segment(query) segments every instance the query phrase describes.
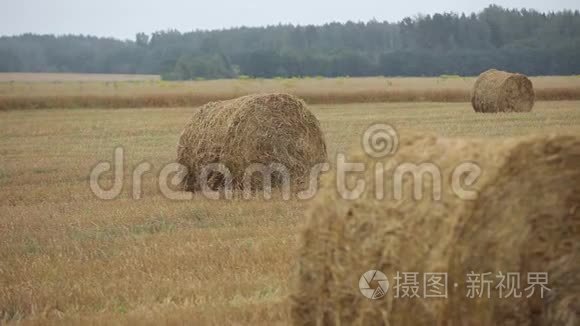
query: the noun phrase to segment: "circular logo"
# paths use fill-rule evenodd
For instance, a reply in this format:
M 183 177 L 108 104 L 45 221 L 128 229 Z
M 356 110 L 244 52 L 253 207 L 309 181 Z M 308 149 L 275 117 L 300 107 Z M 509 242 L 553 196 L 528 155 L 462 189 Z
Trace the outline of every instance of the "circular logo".
M 386 275 L 380 271 L 376 270 L 371 270 L 364 273 L 361 277 L 359 281 L 359 288 L 362 294 L 369 299 L 373 300 L 377 300 L 383 298 L 386 294 L 388 290 L 389 286 L 389 282 Z
M 397 152 L 399 144 L 399 139 L 398 134 L 394 127 L 387 124 L 373 124 L 364 132 L 362 140 L 362 145 L 366 154 L 374 158 L 383 158 L 387 156 L 395 154 Z

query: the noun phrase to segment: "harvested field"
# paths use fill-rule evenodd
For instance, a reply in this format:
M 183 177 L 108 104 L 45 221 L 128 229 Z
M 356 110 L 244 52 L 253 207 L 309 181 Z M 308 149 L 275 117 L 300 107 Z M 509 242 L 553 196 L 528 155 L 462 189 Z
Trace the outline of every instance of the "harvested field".
M 191 118 L 194 108 L 130 108 L 125 110 L 56 108 L 50 109 L 0 111 L 0 324 L 23 320 L 25 324 L 164 324 L 287 324 L 291 322 L 289 303 L 299 228 L 309 202 L 252 200 L 218 201 L 197 197 L 187 201 L 171 201 L 162 196 L 157 186 L 157 177 L 163 165 L 175 159 L 175 147 L 185 120 Z M 410 128 L 450 136 L 467 136 L 497 138 L 552 132 L 580 133 L 580 101 L 543 102 L 539 101 L 531 112 L 514 115 L 476 115 L 469 103 L 397 103 L 330 105 L 308 106 L 319 121 L 327 142 L 329 158 L 360 147 L 360 136 L 371 123 L 382 122 L 392 124 L 403 136 Z M 125 153 L 125 176 L 121 196 L 111 201 L 100 200 L 91 193 L 88 185 L 89 171 L 100 161 L 111 161 L 115 146 L 123 146 Z M 131 200 L 131 169 L 144 161 L 152 163 L 152 171 L 144 173 L 142 200 Z M 106 184 L 114 178 L 111 172 L 103 176 Z
M 156 80 L 87 82 L 0 82 L 0 110 L 51 108 L 113 108 L 176 107 L 199 106 L 211 101 L 227 100 L 254 93 L 270 93 L 281 92 L 293 94 L 312 104 L 374 103 L 385 102 L 469 102 L 475 77 L 406 78 L 388 77 L 373 77 L 371 78 L 313 78 L 267 79 L 213 80 L 203 81 L 173 82 Z M 580 78 L 574 76 L 532 77 L 537 100 L 580 100 Z
M 61 82 L 119 82 L 134 81 L 157 80 L 161 78 L 156 75 L 146 75 L 124 74 L 93 74 L 71 73 L 0 73 L 0 83 L 5 82 L 11 83 L 20 82 L 56 83 Z

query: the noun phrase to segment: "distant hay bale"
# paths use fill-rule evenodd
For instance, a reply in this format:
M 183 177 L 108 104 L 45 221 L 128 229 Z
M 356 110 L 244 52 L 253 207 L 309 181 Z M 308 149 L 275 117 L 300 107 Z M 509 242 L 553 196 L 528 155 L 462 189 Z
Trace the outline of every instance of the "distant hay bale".
M 534 104 L 535 95 L 532 83 L 525 75 L 512 73 L 491 69 L 481 74 L 475 83 L 472 94 L 472 105 L 475 111 L 485 113 L 510 112 L 527 112 L 531 111 Z
M 182 190 L 193 191 L 201 189 L 199 178 L 203 168 L 213 163 L 221 163 L 232 173 L 231 186 L 235 189 L 244 188 L 244 178 L 246 169 L 255 163 L 267 165 L 280 163 L 288 172 L 292 186 L 300 186 L 307 182 L 311 170 L 316 164 L 327 161 L 326 146 L 318 120 L 307 108 L 303 101 L 291 95 L 283 94 L 263 94 L 245 96 L 231 100 L 208 103 L 195 111 L 189 123 L 185 126 L 179 141 L 177 153 L 177 162 L 187 167 L 188 171 L 181 184 Z M 208 175 L 207 182 L 209 188 L 216 190 L 225 186 L 224 174 L 216 172 Z M 252 176 L 251 187 L 260 187 L 262 180 Z M 279 186 L 284 180 L 273 178 L 272 187 Z
M 417 136 L 401 139 L 399 152 L 383 162 L 385 199 L 375 199 L 375 161 L 363 155 L 349 158 L 349 162 L 365 162 L 367 169 L 364 179 L 368 188 L 360 199 L 348 201 L 340 198 L 332 186 L 321 193 L 311 207 L 301 234 L 296 280 L 292 294 L 291 314 L 294 325 L 578 325 L 578 305 L 580 297 L 580 162 L 580 136 L 541 136 L 500 140 L 453 139 L 430 136 Z M 472 272 L 516 272 L 522 275 L 520 290 L 527 288 L 526 277 L 528 272 L 548 272 L 550 291 L 542 301 L 538 288 L 531 299 L 467 299 L 466 274 Z M 440 168 L 441 192 L 429 175 L 425 179 L 423 198 L 417 200 L 413 194 L 413 179 L 408 175 L 402 179 L 403 199 L 393 199 L 397 169 L 408 163 L 419 164 L 430 161 Z M 477 181 L 466 189 L 479 191 L 478 196 L 472 200 L 460 199 L 452 184 L 452 175 L 461 162 L 476 162 L 481 168 L 482 173 Z M 379 300 L 368 300 L 359 291 L 359 277 L 368 270 L 384 271 L 391 283 L 386 297 Z M 424 298 L 423 282 L 424 273 L 448 273 L 448 298 Z M 396 298 L 395 279 L 397 272 L 418 272 L 419 298 Z M 491 298 L 499 297 L 495 282 L 491 289 Z M 336 176 L 327 176 L 325 184 L 334 184 Z

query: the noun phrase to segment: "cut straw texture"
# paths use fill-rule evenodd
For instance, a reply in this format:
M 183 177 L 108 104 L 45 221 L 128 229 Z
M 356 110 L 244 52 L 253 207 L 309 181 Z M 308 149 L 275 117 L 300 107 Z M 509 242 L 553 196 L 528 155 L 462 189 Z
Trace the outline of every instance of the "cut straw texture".
M 534 103 L 535 95 L 532 83 L 525 75 L 512 73 L 491 69 L 481 74 L 475 82 L 472 94 L 472 106 L 476 112 L 485 113 L 510 112 L 528 112 L 532 110 Z
M 252 177 L 250 185 L 258 189 L 263 183 L 258 174 L 251 175 L 247 172 L 251 165 L 256 164 L 270 165 L 279 164 L 287 170 L 292 186 L 301 187 L 307 184 L 311 169 L 317 164 L 327 161 L 326 146 L 319 122 L 307 108 L 304 102 L 296 97 L 286 94 L 261 94 L 245 96 L 231 100 L 209 103 L 195 110 L 193 116 L 182 132 L 177 149 L 177 162 L 188 168 L 188 172 L 181 184 L 181 188 L 188 191 L 202 190 L 199 177 L 204 168 L 213 163 L 223 164 L 232 174 L 231 185 L 234 189 L 243 189 L 246 184 L 246 177 Z M 204 181 L 209 188 L 216 190 L 226 186 L 223 173 L 213 173 Z M 279 178 L 272 178 L 272 187 L 280 186 L 283 180 Z
M 383 162 L 385 199 L 379 200 L 375 197 L 375 161 L 362 155 L 351 158 L 351 162 L 365 162 L 367 169 L 364 178 L 368 188 L 360 199 L 350 201 L 341 199 L 334 187 L 335 176 L 327 176 L 324 190 L 310 208 L 301 236 L 296 279 L 292 296 L 291 314 L 295 325 L 575 325 L 579 324 L 580 274 L 580 144 L 579 136 L 551 135 L 502 140 L 454 139 L 431 136 L 411 136 L 402 138 L 399 152 Z M 491 298 L 469 299 L 466 284 L 467 273 L 491 273 L 520 272 L 522 292 L 527 286 L 527 272 L 548 272 L 550 292 L 542 299 L 538 288 L 531 298 L 499 298 L 498 289 L 491 285 Z M 423 197 L 419 200 L 413 193 L 412 177 L 407 176 L 402 179 L 402 199 L 394 199 L 395 172 L 401 164 L 431 162 L 440 168 L 441 189 L 428 177 L 424 178 Z M 473 185 L 462 189 L 477 190 L 477 196 L 472 200 L 462 200 L 452 186 L 452 176 L 462 162 L 478 163 L 482 173 Z M 379 270 L 386 274 L 392 286 L 382 300 L 369 300 L 359 292 L 359 277 L 369 270 Z M 425 273 L 448 273 L 448 298 L 424 298 L 423 278 Z M 395 279 L 397 272 L 416 272 L 420 285 L 418 298 L 396 298 Z

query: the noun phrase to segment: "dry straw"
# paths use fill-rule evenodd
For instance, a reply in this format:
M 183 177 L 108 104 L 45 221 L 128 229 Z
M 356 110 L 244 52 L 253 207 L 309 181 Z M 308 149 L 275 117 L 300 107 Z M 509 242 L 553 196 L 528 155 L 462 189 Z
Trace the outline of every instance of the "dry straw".
M 508 112 L 527 112 L 531 111 L 534 104 L 535 95 L 532 83 L 525 75 L 512 73 L 491 69 L 481 74 L 475 83 L 472 94 L 472 105 L 475 111 L 485 113 Z
M 450 139 L 431 136 L 417 136 L 402 139 L 400 151 L 384 163 L 386 199 L 375 200 L 375 189 L 369 188 L 363 198 L 353 201 L 342 200 L 331 186 L 320 194 L 310 209 L 301 235 L 296 282 L 292 296 L 291 314 L 295 325 L 558 325 L 577 325 L 580 294 L 580 164 L 580 136 L 539 136 L 504 140 Z M 548 272 L 551 291 L 541 300 L 539 288 L 531 299 L 499 299 L 498 289 L 491 288 L 491 299 L 467 299 L 466 274 L 472 272 L 516 272 L 522 275 L 520 290 L 525 289 L 527 272 Z M 441 201 L 431 197 L 432 183 L 427 179 L 424 196 L 420 201 L 413 198 L 411 177 L 403 178 L 403 200 L 393 200 L 393 171 L 401 164 L 432 162 L 441 168 L 442 184 Z M 448 299 L 424 299 L 423 284 L 419 287 L 418 298 L 395 298 L 394 277 L 397 272 L 416 272 L 421 285 L 424 273 L 439 272 L 448 273 Z M 484 172 L 470 189 L 479 191 L 478 199 L 467 201 L 459 198 L 451 186 L 451 176 L 457 165 L 464 161 L 478 162 Z M 391 287 L 383 300 L 368 300 L 359 291 L 358 284 L 361 274 L 372 269 L 383 271 L 391 282 Z M 376 162 L 360 154 L 354 161 L 366 163 L 371 168 Z M 365 179 L 369 185 L 374 184 L 374 170 L 368 167 Z M 335 182 L 332 175 L 325 182 Z
M 190 191 L 200 190 L 199 177 L 203 168 L 212 163 L 220 163 L 226 166 L 232 174 L 232 185 L 236 190 L 244 187 L 244 177 L 248 168 L 255 163 L 267 165 L 278 162 L 287 169 L 292 186 L 301 186 L 307 183 L 312 167 L 327 160 L 326 146 L 318 120 L 307 108 L 304 102 L 296 97 L 286 94 L 263 94 L 245 96 L 231 100 L 209 103 L 197 109 L 183 131 L 179 141 L 176 161 L 188 167 L 188 173 L 182 183 L 182 189 Z M 214 190 L 224 187 L 223 173 L 209 174 L 208 186 Z M 264 181 L 255 173 L 251 183 L 252 187 L 260 187 Z M 279 186 L 283 179 L 273 178 L 273 187 Z

